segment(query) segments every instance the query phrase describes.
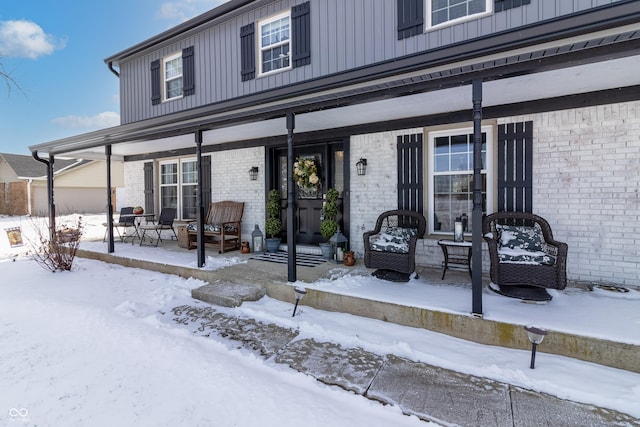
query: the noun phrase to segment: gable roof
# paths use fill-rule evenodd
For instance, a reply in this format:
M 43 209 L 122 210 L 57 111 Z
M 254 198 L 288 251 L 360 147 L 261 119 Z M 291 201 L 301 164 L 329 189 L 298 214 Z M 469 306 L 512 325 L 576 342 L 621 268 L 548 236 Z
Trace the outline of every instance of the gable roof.
M 0 153 L 0 157 L 2 157 L 13 170 L 19 178 L 39 178 L 46 177 L 47 171 L 46 165 L 36 160 L 31 155 L 21 155 L 5 153 Z M 74 160 L 56 159 L 54 162 L 54 174 L 59 173 L 70 168 L 74 168 L 90 162 L 86 160 Z

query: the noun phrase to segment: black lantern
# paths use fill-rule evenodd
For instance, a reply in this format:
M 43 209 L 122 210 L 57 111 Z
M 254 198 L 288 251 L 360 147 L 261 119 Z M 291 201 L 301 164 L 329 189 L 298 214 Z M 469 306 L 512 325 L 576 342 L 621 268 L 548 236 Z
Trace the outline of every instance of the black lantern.
M 341 263 L 343 262 L 342 258 L 343 252 L 345 249 L 347 241 L 346 237 L 342 234 L 339 228 L 336 232 L 329 240 L 330 244 L 335 248 L 334 255 L 334 261 L 337 263 Z
M 362 175 L 366 175 L 367 159 L 365 158 L 360 158 L 358 162 L 356 163 L 357 175 L 362 176 Z
M 252 251 L 255 252 L 263 252 L 264 248 L 263 241 L 263 234 L 259 228 L 259 227 L 256 223 L 254 231 L 252 233 Z
M 541 343 L 546 335 L 547 335 L 547 331 L 545 329 L 539 328 L 532 326 L 524 326 L 525 330 L 527 331 L 529 340 L 532 344 L 532 351 L 531 358 L 530 369 L 534 369 L 535 365 L 535 358 L 537 345 Z
M 254 181 L 257 180 L 258 174 L 258 168 L 257 166 L 253 166 L 249 171 L 250 180 Z

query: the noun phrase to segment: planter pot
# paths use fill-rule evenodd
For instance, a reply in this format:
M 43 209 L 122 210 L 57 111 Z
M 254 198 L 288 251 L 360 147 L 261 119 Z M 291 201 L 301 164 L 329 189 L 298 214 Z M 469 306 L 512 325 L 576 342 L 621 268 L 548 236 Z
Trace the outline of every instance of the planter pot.
M 343 264 L 346 266 L 354 266 L 356 261 L 354 252 L 352 251 L 348 251 L 343 253 Z
M 269 238 L 265 239 L 265 245 L 267 252 L 274 253 L 278 251 L 281 242 L 281 238 Z
M 333 259 L 333 246 L 329 243 L 319 243 L 322 253 L 322 257 L 325 259 L 329 260 Z
M 250 253 L 250 251 L 249 242 L 245 241 L 244 240 L 241 244 L 241 253 L 246 254 Z

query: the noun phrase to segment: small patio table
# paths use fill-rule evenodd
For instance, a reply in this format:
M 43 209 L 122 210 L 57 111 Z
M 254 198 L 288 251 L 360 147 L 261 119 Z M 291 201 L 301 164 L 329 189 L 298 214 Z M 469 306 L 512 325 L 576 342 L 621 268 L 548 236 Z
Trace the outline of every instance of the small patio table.
M 139 232 L 139 228 L 141 224 L 143 217 L 146 221 L 144 222 L 148 223 L 150 222 L 155 224 L 155 213 L 144 213 L 142 214 L 127 214 L 121 215 L 121 218 L 134 218 L 134 227 L 135 235 L 130 236 L 132 239 L 132 243 L 133 245 L 137 237 L 139 240 L 141 237 Z M 127 238 L 125 237 L 123 241 Z
M 442 248 L 444 257 L 443 266 L 443 272 L 441 280 L 444 280 L 446 272 L 450 264 L 465 266 L 467 265 L 470 276 L 471 276 L 472 243 L 467 241 L 457 242 L 450 239 L 440 239 L 437 244 Z M 467 253 L 465 254 L 456 249 L 453 254 L 448 250 L 454 248 L 467 248 Z

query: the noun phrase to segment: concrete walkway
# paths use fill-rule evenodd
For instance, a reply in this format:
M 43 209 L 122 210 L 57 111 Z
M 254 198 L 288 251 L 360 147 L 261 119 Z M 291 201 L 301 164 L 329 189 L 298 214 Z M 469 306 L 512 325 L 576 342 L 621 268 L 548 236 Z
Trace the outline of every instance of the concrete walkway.
M 235 348 L 240 347 L 276 364 L 285 364 L 297 371 L 309 375 L 326 384 L 333 385 L 382 403 L 399 406 L 404 414 L 414 415 L 423 420 L 449 425 L 472 426 L 640 426 L 640 421 L 621 413 L 565 400 L 513 386 L 508 384 L 468 375 L 399 357 L 392 354 L 379 355 L 356 348 L 346 348 L 334 343 L 304 339 L 296 340 L 299 331 L 249 319 L 230 316 L 209 305 L 196 304 L 176 307 L 164 315 L 167 321 L 172 321 L 198 334 L 226 341 Z

